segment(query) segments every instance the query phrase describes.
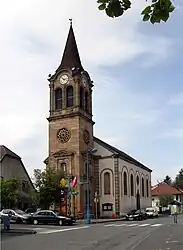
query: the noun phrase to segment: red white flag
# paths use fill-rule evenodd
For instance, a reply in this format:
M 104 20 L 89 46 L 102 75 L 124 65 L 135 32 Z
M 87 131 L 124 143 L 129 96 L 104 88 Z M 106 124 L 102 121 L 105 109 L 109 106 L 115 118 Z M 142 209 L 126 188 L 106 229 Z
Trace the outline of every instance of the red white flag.
M 72 181 L 72 186 L 75 187 L 77 183 L 77 177 L 75 176 Z

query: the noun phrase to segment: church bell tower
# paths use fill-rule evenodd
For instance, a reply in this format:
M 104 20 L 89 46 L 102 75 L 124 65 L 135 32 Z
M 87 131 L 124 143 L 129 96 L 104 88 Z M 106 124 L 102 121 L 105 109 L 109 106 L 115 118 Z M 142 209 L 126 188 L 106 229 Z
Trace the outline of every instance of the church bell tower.
M 63 169 L 69 175 L 76 176 L 79 182 L 82 176 L 84 176 L 86 171 L 86 153 L 88 149 L 93 148 L 93 127 L 94 123 L 92 119 L 92 90 L 93 84 L 88 73 L 84 69 L 81 62 L 71 21 L 68 35 L 61 63 L 53 75 L 49 75 L 50 101 L 50 108 L 48 121 L 49 123 L 49 155 L 45 162 L 47 167 L 51 167 L 58 170 Z M 85 185 L 77 185 L 77 190 L 79 194 L 76 197 L 76 212 L 84 213 L 85 207 Z M 92 182 L 90 183 L 91 191 L 91 196 L 94 191 L 92 188 Z M 92 166 L 90 174 L 92 177 Z

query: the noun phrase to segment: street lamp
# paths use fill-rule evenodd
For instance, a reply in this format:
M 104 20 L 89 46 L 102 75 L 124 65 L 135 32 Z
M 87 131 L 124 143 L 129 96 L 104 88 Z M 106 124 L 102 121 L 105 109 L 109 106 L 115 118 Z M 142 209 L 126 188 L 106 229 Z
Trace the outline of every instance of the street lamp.
M 90 211 L 90 196 L 89 181 L 89 155 L 94 153 L 98 151 L 97 150 L 96 148 L 91 148 L 87 150 L 87 159 L 86 157 L 87 165 L 87 224 L 90 224 L 90 220 L 91 216 Z

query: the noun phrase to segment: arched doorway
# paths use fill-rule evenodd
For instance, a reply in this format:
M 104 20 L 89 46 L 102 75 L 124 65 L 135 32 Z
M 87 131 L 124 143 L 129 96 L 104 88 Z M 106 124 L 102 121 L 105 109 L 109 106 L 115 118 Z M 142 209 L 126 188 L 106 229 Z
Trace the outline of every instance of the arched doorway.
M 140 208 L 140 196 L 139 191 L 138 189 L 136 196 L 136 209 L 139 210 Z

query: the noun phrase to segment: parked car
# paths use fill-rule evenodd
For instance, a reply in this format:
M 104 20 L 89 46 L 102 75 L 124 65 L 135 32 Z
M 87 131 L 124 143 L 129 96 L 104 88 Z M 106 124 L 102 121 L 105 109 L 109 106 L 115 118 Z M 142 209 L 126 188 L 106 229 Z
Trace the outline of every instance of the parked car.
M 143 220 L 147 219 L 147 215 L 145 210 L 144 209 L 140 209 L 138 210 L 133 210 L 129 213 L 126 215 L 126 219 L 129 220 Z
M 146 208 L 146 211 L 147 217 L 152 218 L 157 218 L 158 216 L 158 209 L 155 207 L 148 207 L 150 208 Z
M 33 208 L 27 208 L 25 211 L 25 213 L 32 215 L 38 211 L 42 210 L 40 209 L 42 208 L 31 207 Z
M 50 210 L 41 210 L 33 214 L 29 219 L 29 223 L 33 223 L 34 225 L 41 224 L 49 224 L 66 225 L 72 225 L 75 221 L 75 219 L 71 217 L 64 216 L 57 212 L 54 212 Z
M 12 210 L 14 209 L 3 209 L 1 212 L 1 218 L 3 221 L 3 216 L 8 216 L 6 215 L 11 214 L 11 217 L 10 222 L 19 223 L 23 223 L 28 221 L 30 217 L 31 216 L 27 214 L 23 211 L 18 209 Z

